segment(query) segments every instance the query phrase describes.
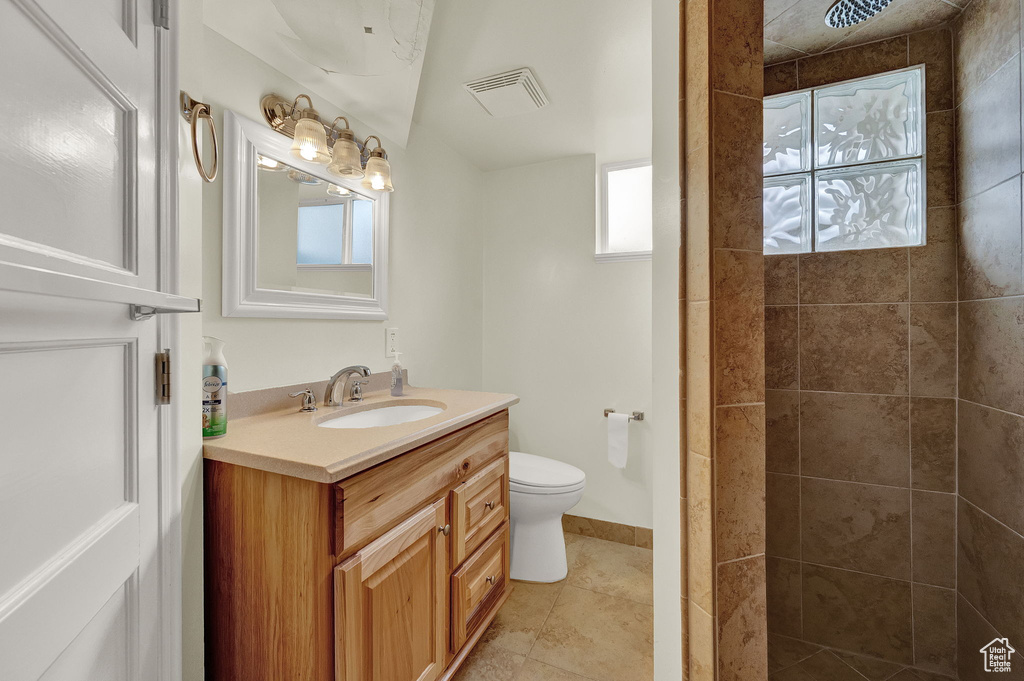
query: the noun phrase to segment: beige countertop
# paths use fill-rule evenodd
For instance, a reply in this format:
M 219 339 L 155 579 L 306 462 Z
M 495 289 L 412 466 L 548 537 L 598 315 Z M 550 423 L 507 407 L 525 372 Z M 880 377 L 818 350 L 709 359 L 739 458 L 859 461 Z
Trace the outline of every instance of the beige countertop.
M 245 392 L 230 397 L 228 431 L 225 437 L 204 441 L 204 458 L 324 483 L 336 482 L 510 407 L 519 401 L 515 395 L 406 386 L 402 397 L 392 397 L 387 389 L 366 393 L 362 404 L 339 407 L 319 407 L 318 412 L 299 413 L 299 401 L 294 400 L 281 407 L 277 394 L 304 389 L 304 385 L 253 391 L 253 397 L 244 398 Z M 432 417 L 399 425 L 357 429 L 321 428 L 318 424 L 333 418 L 390 404 L 422 404 L 444 407 L 444 411 Z M 263 412 L 232 419 L 232 400 L 238 403 L 241 399 L 274 401 L 277 406 L 269 409 L 254 409 L 249 405 L 238 413 Z M 317 392 L 318 405 L 323 393 Z

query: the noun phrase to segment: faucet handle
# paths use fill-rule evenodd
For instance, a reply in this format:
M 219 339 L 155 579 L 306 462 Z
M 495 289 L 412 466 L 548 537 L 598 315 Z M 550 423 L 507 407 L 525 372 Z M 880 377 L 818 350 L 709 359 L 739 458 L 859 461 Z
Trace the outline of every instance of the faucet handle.
M 369 379 L 364 379 L 362 380 L 356 380 L 352 382 L 351 395 L 351 401 L 356 402 L 362 401 L 362 394 L 363 386 L 369 383 Z
M 299 412 L 313 412 L 317 410 L 315 394 L 308 388 L 298 392 L 288 394 L 293 398 L 302 396 L 302 405 Z

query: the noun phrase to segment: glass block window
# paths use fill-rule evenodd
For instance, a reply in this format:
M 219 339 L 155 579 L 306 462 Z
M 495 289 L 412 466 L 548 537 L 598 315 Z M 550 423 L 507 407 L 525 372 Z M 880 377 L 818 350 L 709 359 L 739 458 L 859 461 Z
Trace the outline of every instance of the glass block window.
M 764 100 L 763 172 L 764 176 L 763 213 L 764 253 L 773 254 L 915 246 L 925 244 L 925 114 L 922 67 L 916 67 L 833 85 L 770 97 Z

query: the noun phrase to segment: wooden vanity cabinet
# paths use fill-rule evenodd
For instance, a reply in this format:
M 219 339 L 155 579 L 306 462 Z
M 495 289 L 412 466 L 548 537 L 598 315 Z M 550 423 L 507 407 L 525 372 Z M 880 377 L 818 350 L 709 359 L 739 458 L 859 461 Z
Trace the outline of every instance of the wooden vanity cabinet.
M 502 411 L 334 484 L 320 483 L 211 460 L 205 460 L 206 624 L 206 677 L 212 681 L 445 681 L 453 676 L 509 594 L 508 463 L 508 414 Z

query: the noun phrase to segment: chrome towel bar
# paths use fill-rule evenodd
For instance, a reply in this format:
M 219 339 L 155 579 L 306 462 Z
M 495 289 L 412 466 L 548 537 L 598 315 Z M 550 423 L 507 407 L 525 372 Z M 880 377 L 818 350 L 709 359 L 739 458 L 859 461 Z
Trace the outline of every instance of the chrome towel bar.
M 633 411 L 631 415 L 629 416 L 629 420 L 641 421 L 645 420 L 645 416 L 644 412 L 640 411 Z M 604 409 L 604 416 L 607 418 L 610 413 L 615 413 L 615 409 Z

